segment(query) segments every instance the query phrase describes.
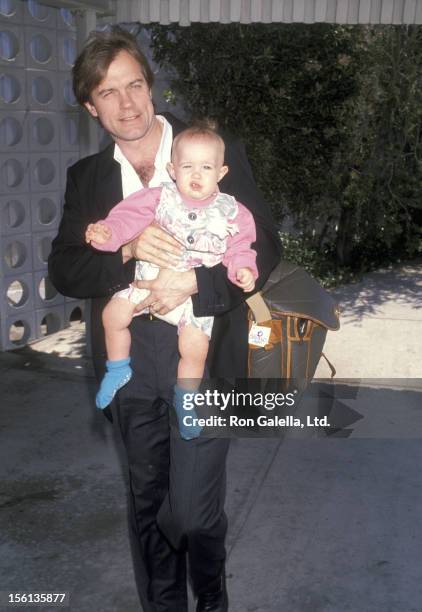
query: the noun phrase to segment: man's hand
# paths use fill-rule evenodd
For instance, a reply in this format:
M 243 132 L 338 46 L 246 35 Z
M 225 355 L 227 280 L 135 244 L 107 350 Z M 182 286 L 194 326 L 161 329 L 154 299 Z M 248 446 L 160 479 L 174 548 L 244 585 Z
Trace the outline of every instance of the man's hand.
M 124 263 L 130 259 L 134 258 L 150 262 L 162 268 L 167 268 L 169 265 L 173 265 L 179 261 L 184 248 L 180 243 L 157 224 L 154 223 L 149 226 L 136 238 L 129 243 L 123 246 L 122 253 Z
M 180 272 L 168 269 L 161 269 L 156 279 L 148 281 L 135 281 L 134 283 L 138 288 L 150 290 L 150 293 L 146 299 L 137 305 L 136 310 L 141 311 L 148 307 L 152 314 L 157 313 L 161 315 L 166 314 L 181 304 L 192 295 L 197 293 L 196 275 L 193 269 L 185 272 Z
M 106 224 L 99 222 L 100 223 L 89 224 L 86 231 L 85 235 L 85 239 L 87 243 L 96 242 L 102 245 L 109 241 L 112 235 L 112 231 Z

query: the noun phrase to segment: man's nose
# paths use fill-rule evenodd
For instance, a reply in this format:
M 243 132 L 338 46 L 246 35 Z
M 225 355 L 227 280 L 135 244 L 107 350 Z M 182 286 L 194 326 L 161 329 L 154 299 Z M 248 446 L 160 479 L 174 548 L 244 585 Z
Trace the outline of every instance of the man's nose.
M 132 102 L 130 95 L 125 91 L 121 91 L 120 93 L 119 102 L 120 100 L 120 105 L 122 108 L 126 108 L 131 106 Z

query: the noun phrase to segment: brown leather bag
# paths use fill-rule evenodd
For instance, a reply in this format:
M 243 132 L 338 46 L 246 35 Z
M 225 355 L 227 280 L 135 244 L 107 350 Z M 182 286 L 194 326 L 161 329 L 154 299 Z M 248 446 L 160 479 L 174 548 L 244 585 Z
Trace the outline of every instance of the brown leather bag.
M 291 262 L 281 261 L 271 274 L 261 291 L 246 300 L 250 309 L 249 313 L 250 329 L 254 323 L 264 327 L 269 327 L 271 331 L 267 344 L 263 347 L 249 344 L 248 378 L 279 379 L 278 388 L 284 391 L 296 390 L 301 394 L 312 379 L 321 356 L 326 336 L 328 330 L 338 330 L 340 326 L 339 317 L 339 309 L 333 298 L 304 270 Z M 335 370 L 328 361 L 334 377 Z

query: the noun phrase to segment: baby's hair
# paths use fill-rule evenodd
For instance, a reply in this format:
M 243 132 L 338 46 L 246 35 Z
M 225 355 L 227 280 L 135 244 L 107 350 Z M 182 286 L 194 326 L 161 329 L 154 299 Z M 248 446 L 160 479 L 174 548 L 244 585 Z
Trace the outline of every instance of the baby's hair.
M 218 123 L 215 119 L 209 118 L 203 118 L 199 119 L 194 119 L 192 122 L 190 127 L 202 128 L 206 130 L 209 130 L 213 132 L 218 132 Z
M 222 138 L 217 131 L 217 125 L 215 121 L 208 119 L 201 120 L 197 120 L 189 127 L 185 129 L 176 136 L 173 141 L 172 153 L 172 157 L 177 146 L 182 140 L 189 139 L 201 139 L 210 141 L 214 141 L 215 144 L 221 147 L 222 155 L 224 160 L 225 145 Z

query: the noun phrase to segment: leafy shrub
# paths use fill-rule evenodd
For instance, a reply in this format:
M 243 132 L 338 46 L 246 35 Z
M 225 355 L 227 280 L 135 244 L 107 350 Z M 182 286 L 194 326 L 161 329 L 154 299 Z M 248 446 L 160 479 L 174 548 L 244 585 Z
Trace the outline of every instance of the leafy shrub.
M 284 228 L 286 220 L 293 221 L 294 236 L 283 238 L 286 258 L 297 257 L 320 276 L 330 279 L 400 258 L 415 256 L 421 249 L 420 231 L 422 184 L 422 29 L 418 27 L 381 26 L 377 27 L 290 24 L 252 25 L 197 24 L 186 28 L 178 26 L 152 26 L 150 30 L 155 59 L 175 74 L 168 97 L 183 101 L 190 117 L 212 117 L 224 128 L 244 138 L 257 182 L 272 205 L 276 221 Z

